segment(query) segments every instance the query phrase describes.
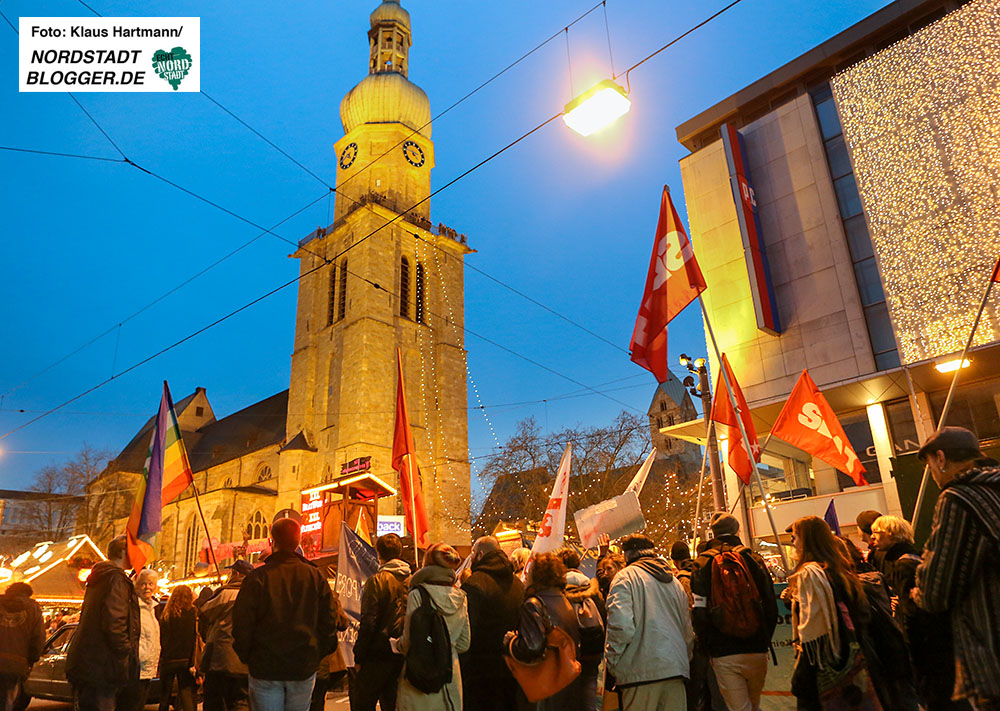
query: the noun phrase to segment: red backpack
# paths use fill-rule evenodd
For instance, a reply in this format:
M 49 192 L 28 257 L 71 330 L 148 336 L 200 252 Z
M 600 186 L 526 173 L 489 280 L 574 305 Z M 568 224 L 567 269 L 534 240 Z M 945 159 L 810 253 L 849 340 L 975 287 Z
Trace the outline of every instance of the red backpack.
M 742 553 L 745 547 L 738 547 L 715 554 L 712 560 L 711 583 L 711 597 L 709 609 L 710 618 L 715 628 L 724 635 L 747 640 L 757 635 L 763 626 L 763 609 L 759 591 Z

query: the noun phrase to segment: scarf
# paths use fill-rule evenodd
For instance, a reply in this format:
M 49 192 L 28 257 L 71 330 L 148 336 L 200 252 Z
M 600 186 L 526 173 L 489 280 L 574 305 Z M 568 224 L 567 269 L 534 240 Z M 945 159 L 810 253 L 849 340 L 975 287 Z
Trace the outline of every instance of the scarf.
M 840 650 L 839 626 L 837 608 L 832 589 L 824 569 L 818 563 L 808 562 L 793 576 L 799 605 L 796 626 L 797 635 L 810 663 L 821 668 L 837 662 Z

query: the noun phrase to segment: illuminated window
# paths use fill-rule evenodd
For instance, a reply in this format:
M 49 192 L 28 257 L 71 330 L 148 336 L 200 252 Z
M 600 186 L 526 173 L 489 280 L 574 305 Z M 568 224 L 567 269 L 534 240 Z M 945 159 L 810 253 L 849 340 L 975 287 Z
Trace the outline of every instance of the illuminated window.
M 900 366 L 900 360 L 867 225 L 835 102 L 829 84 L 812 91 L 812 96 L 849 250 L 851 255 L 860 299 L 864 312 L 871 346 L 877 370 L 883 370 Z
M 399 315 L 404 318 L 409 318 L 410 284 L 410 267 L 409 262 L 406 257 L 402 257 L 400 264 Z
M 346 312 L 347 280 L 347 259 L 345 258 L 340 265 L 340 278 L 338 300 L 337 321 L 342 320 L 345 316 Z
M 418 262 L 416 268 L 416 303 L 415 316 L 418 323 L 425 324 L 425 275 L 423 263 Z
M 193 516 L 187 529 L 185 538 L 184 561 L 184 567 L 185 573 L 192 571 L 195 565 L 199 560 L 198 555 L 199 533 L 198 520 Z
M 262 463 L 258 467 L 256 471 L 256 482 L 262 482 L 268 480 L 272 478 L 272 472 L 271 467 L 267 464 Z
M 245 532 L 247 537 L 251 540 L 258 540 L 269 537 L 269 529 L 263 514 L 258 510 L 249 518 L 245 526 Z

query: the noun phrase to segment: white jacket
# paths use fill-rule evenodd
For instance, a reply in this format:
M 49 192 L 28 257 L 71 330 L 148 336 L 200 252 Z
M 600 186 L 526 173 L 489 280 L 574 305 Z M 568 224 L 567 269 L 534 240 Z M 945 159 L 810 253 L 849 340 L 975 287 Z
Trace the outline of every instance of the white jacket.
M 139 676 L 141 680 L 154 679 L 157 675 L 160 652 L 160 630 L 159 623 L 155 615 L 155 606 L 154 602 L 146 603 L 139 597 L 140 625 L 140 631 L 138 655 L 139 661 Z
M 609 669 L 621 685 L 655 681 L 678 677 L 689 678 L 689 662 L 693 649 L 694 635 L 686 593 L 663 559 L 645 556 L 618 572 L 612 582 L 607 600 L 607 636 L 605 653 Z

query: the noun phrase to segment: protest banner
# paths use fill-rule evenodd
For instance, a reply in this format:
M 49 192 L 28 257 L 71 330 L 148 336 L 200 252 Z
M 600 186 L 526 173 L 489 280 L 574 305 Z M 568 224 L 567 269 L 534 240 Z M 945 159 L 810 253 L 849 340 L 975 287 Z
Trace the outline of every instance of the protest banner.
M 375 549 L 366 543 L 343 522 L 341 531 L 335 588 L 350 624 L 347 629 L 338 633 L 339 646 L 348 667 L 354 666 L 353 650 L 359 630 L 361 611 L 361 595 L 365 582 L 378 570 L 378 561 Z

